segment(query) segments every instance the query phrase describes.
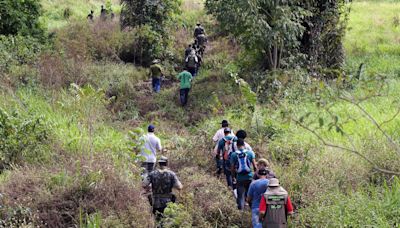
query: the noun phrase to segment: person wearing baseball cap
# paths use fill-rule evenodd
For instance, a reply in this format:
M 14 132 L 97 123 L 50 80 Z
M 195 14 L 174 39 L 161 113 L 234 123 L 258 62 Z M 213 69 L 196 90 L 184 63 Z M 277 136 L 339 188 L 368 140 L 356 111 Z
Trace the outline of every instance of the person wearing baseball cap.
M 156 161 L 157 151 L 161 152 L 162 148 L 160 139 L 155 135 L 155 126 L 151 124 L 148 127 L 148 132 L 147 134 L 143 136 L 144 140 L 144 145 L 142 148 L 141 153 L 140 155 L 146 160 L 142 163 L 142 167 L 145 169 L 145 173 L 149 173 L 154 170 L 154 168 Z

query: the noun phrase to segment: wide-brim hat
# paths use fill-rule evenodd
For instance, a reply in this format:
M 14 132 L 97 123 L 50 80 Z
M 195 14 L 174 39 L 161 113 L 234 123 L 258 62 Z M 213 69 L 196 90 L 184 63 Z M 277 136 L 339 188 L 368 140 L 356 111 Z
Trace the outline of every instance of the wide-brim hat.
M 267 186 L 272 187 L 279 187 L 280 186 L 279 181 L 278 179 L 274 178 L 273 178 L 269 180 L 269 185 Z

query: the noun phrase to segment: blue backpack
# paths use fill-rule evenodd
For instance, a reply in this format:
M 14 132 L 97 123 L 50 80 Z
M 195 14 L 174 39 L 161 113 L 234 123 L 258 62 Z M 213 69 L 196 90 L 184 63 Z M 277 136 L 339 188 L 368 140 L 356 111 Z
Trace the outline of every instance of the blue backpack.
M 242 151 L 240 150 L 236 152 L 237 154 L 236 172 L 239 174 L 247 174 L 251 172 L 250 163 L 250 161 L 247 155 L 247 150 Z

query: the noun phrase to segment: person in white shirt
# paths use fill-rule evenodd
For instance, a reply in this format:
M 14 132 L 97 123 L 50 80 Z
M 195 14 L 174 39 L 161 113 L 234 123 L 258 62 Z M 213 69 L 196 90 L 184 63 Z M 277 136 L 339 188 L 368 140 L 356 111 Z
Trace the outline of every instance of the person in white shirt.
M 215 153 L 212 155 L 216 156 L 218 152 L 218 143 L 221 139 L 225 137 L 224 129 L 228 127 L 229 127 L 229 122 L 226 120 L 224 120 L 221 122 L 222 128 L 218 130 L 215 134 L 212 139 L 213 139 L 214 143 L 216 144 L 213 151 Z M 233 131 L 231 133 L 232 136 L 234 136 Z
M 142 163 L 142 167 L 144 168 L 146 173 L 149 173 L 153 171 L 157 159 L 156 158 L 157 152 L 162 150 L 161 142 L 159 138 L 154 134 L 155 129 L 154 125 L 149 125 L 148 128 L 148 132 L 147 134 L 143 136 L 144 140 L 144 145 L 143 147 L 140 155 L 144 157 L 145 161 Z

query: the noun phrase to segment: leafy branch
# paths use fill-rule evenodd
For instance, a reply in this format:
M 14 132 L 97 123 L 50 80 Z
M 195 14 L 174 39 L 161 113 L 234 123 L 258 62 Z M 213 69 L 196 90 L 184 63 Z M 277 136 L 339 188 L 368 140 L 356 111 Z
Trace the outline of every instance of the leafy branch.
M 372 165 L 373 169 L 382 173 L 388 174 L 391 175 L 395 175 L 400 176 L 400 172 L 389 170 L 382 168 L 377 164 L 375 162 L 368 158 L 359 151 L 355 149 L 353 149 L 338 145 L 327 142 L 324 138 L 313 129 L 303 124 L 303 122 L 292 118 L 290 119 L 297 124 L 297 125 L 313 134 L 323 145 L 329 147 L 343 150 L 354 154 L 358 156 L 366 161 L 370 164 Z

